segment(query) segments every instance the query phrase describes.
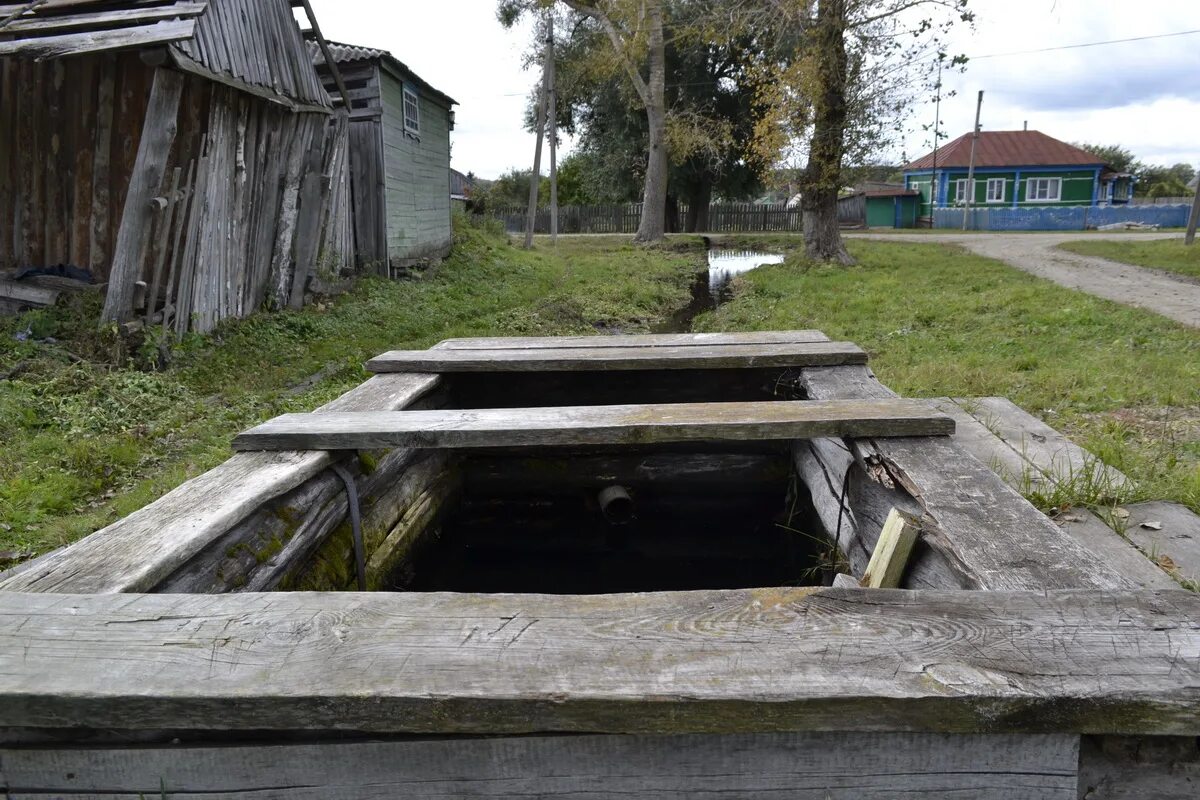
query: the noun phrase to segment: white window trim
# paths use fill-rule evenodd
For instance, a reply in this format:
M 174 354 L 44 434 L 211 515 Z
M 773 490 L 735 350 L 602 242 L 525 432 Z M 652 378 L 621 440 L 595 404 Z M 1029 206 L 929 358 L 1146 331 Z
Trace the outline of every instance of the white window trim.
M 1002 178 L 988 178 L 985 198 L 987 203 L 1002 203 L 1006 202 L 1006 179 Z M 999 197 L 993 197 L 993 187 L 998 184 L 999 186 Z
M 404 123 L 404 130 L 415 135 L 420 135 L 420 102 L 419 95 L 406 86 L 402 86 L 402 107 Z M 415 111 L 415 120 L 410 119 L 409 108 L 410 100 Z
M 1028 178 L 1026 190 L 1026 202 L 1057 202 L 1061 200 L 1062 190 L 1062 179 L 1055 177 L 1040 177 L 1038 178 Z M 1043 181 L 1047 183 L 1046 189 L 1047 193 L 1047 197 L 1034 197 L 1034 186 L 1038 183 Z M 1056 188 L 1052 196 L 1050 193 L 1050 187 L 1052 185 Z
M 954 203 L 957 205 L 966 203 L 967 193 L 967 185 L 968 181 L 965 177 L 960 179 L 956 179 L 955 185 Z

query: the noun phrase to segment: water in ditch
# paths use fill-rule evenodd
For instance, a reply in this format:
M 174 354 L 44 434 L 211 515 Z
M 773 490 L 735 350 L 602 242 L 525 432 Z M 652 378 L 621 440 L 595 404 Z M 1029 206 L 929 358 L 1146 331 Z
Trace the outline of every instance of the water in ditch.
M 782 254 L 744 250 L 736 250 L 713 247 L 709 244 L 706 253 L 706 268 L 697 272 L 691 288 L 691 297 L 687 305 L 679 309 L 666 320 L 652 329 L 657 333 L 675 333 L 690 332 L 694 318 L 704 312 L 714 310 L 731 297 L 731 283 L 734 277 L 763 265 L 783 263 L 784 258 Z

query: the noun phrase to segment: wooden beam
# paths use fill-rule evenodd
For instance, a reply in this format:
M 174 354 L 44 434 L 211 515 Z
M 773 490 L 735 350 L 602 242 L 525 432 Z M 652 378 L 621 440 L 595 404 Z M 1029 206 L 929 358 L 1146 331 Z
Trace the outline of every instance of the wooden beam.
M 351 109 L 351 101 L 337 61 L 333 56 L 328 44 L 322 32 L 309 0 L 300 0 L 306 15 L 330 73 L 333 78 L 343 102 L 343 107 L 348 113 Z
M 131 48 L 189 39 L 193 36 L 195 28 L 195 18 L 159 22 L 146 25 L 108 30 L 78 32 L 51 36 L 0 41 L 0 56 L 17 55 L 42 59 L 110 50 Z
M 101 316 L 101 323 L 129 321 L 134 315 L 133 304 L 135 285 L 141 278 L 149 230 L 153 220 L 152 198 L 159 194 L 177 127 L 177 114 L 184 80 L 181 72 L 158 67 L 154 72 L 154 78 L 136 158 L 126 197 L 116 243 L 105 303 Z
M 1200 595 L 1184 591 L 924 592 L 793 588 L 575 596 L 433 593 L 286 593 L 203 595 L 5 595 L 0 606 L 0 729 L 43 729 L 414 733 L 437 734 L 766 732 L 807 730 L 1200 735 Z
M 256 85 L 227 74 L 215 72 L 186 54 L 177 47 L 168 47 L 168 53 L 172 63 L 177 69 L 227 86 L 284 107 L 293 112 L 316 113 L 328 116 L 332 114 L 331 109 L 319 105 L 302 103 L 266 87 Z
M 23 282 L 0 279 L 0 298 L 17 301 L 22 304 L 37 306 L 50 306 L 55 304 L 60 294 L 58 290 Z
M 883 527 L 861 582 L 863 586 L 870 588 L 898 588 L 911 552 L 919 531 L 919 520 L 892 508 Z
M 391 447 L 444 448 L 585 445 L 617 445 L 693 441 L 802 439 L 829 436 L 870 437 L 947 435 L 953 433 L 954 421 L 933 411 L 924 402 L 907 400 L 871 401 L 844 401 L 831 402 L 779 401 L 736 403 L 692 403 L 500 409 L 443 410 L 283 415 L 238 435 L 233 442 L 236 450 L 334 450 Z
M 449 798 L 549 798 L 667 800 L 694 797 L 719 800 L 819 798 L 823 800 L 881 800 L 899 797 L 955 797 L 976 800 L 1075 800 L 1080 737 L 1065 735 L 1015 735 L 808 732 L 707 735 L 627 736 L 549 736 L 306 743 L 228 743 L 222 746 L 176 744 L 155 746 L 55 748 L 44 745 L 0 750 L 13 800 L 34 796 L 73 800 L 99 796 L 144 797 L 265 796 L 304 800 L 354 797 L 358 800 L 445 800 Z
M 202 14 L 207 7 L 207 1 L 193 2 L 178 2 L 173 5 L 159 6 L 141 6 L 124 9 L 113 9 L 92 13 L 82 13 L 58 16 L 43 16 L 31 15 L 17 19 L 3 27 L 5 33 L 62 31 L 109 25 L 194 17 Z
M 449 349 L 387 352 L 367 362 L 366 367 L 371 372 L 483 372 L 637 370 L 716 368 L 726 369 L 745 368 L 822 366 L 867 363 L 867 354 L 854 344 L 845 342 L 808 342 L 783 344 L 740 345 L 636 347 L 626 348 L 521 348 L 480 351 Z
M 820 331 L 811 330 L 733 333 L 708 333 L 566 336 L 531 337 L 485 337 L 448 339 L 439 343 L 439 349 L 466 350 L 479 350 L 601 348 L 613 348 L 681 346 L 701 347 L 716 346 L 742 346 L 828 342 L 829 338 Z

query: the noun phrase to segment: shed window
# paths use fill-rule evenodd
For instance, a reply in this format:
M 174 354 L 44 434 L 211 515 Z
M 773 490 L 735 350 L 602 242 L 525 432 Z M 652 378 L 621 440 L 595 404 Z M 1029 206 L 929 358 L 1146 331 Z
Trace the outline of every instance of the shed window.
M 1026 201 L 1057 201 L 1061 199 L 1061 178 L 1029 178 L 1027 184 Z
M 986 199 L 988 203 L 999 202 L 1004 202 L 1005 198 L 1005 187 L 1006 181 L 1002 178 L 995 178 L 987 180 L 987 188 Z
M 420 112 L 419 99 L 416 93 L 406 87 L 403 89 L 404 125 L 406 131 L 416 134 L 420 134 Z

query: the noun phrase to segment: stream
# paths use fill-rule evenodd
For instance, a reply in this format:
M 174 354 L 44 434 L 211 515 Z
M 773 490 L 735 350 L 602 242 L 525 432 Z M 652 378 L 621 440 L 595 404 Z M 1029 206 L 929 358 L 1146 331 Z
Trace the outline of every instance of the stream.
M 666 320 L 653 328 L 655 333 L 675 333 L 690 332 L 694 318 L 704 312 L 713 310 L 731 298 L 731 282 L 734 277 L 763 265 L 783 263 L 783 255 L 756 251 L 736 250 L 709 247 L 706 254 L 707 268 L 697 272 L 691 288 L 691 298 L 688 304 L 675 312 Z

